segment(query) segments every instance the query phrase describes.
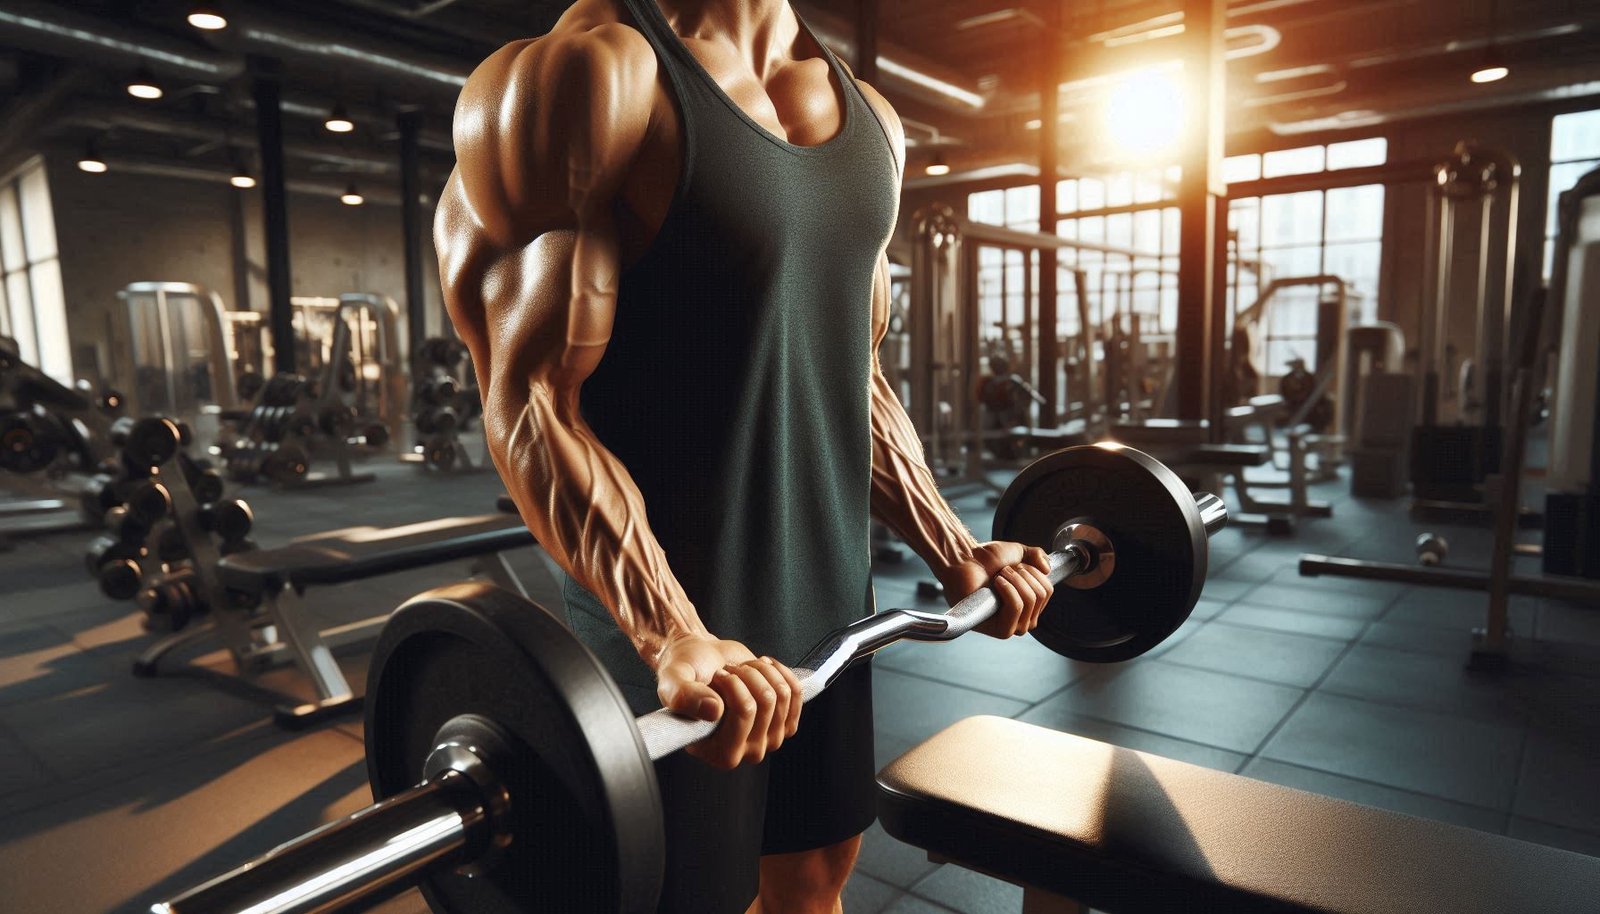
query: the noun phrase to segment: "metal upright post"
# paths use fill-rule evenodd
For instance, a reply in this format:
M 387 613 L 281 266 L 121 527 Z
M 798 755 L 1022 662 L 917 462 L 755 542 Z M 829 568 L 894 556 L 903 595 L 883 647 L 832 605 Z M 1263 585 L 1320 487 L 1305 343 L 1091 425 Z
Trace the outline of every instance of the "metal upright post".
M 1226 192 L 1220 172 L 1224 135 L 1225 73 L 1225 0 L 1191 0 L 1185 3 L 1184 64 L 1190 107 L 1180 161 L 1182 171 L 1178 191 L 1180 226 L 1177 327 L 1175 351 L 1178 419 L 1208 419 L 1210 401 L 1213 316 L 1218 287 L 1217 240 Z M 1221 423 L 1212 421 L 1211 437 L 1222 434 Z
M 414 108 L 400 113 L 398 117 L 402 203 L 403 258 L 407 322 L 407 350 L 403 365 L 419 350 L 426 335 L 426 315 L 423 276 L 422 223 L 419 136 L 423 114 Z
M 253 93 L 256 111 L 258 141 L 262 175 L 261 185 L 269 308 L 268 323 L 274 346 L 274 370 L 279 373 L 292 373 L 296 366 L 296 342 L 293 326 L 288 215 L 281 104 L 280 66 L 276 60 L 252 59 Z

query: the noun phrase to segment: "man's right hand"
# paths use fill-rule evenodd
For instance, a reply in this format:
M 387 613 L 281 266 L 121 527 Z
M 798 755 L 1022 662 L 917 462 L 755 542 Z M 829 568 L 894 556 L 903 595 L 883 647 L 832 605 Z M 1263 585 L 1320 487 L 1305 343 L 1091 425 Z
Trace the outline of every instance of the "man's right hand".
M 720 723 L 713 735 L 684 751 L 713 767 L 728 770 L 745 763 L 758 763 L 796 732 L 802 706 L 800 683 L 791 670 L 770 657 L 756 657 L 745 645 L 736 641 L 690 635 L 672 640 L 660 653 L 657 665 L 658 695 L 665 708 L 688 717 Z

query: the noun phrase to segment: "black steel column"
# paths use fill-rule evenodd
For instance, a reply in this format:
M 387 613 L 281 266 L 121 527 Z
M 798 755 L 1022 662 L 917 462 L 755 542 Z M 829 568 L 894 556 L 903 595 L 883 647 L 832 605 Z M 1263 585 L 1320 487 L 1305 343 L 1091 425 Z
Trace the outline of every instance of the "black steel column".
M 879 0 L 859 0 L 857 6 L 855 62 L 854 67 L 857 78 L 870 84 L 875 84 L 877 79 L 878 35 Z
M 287 196 L 280 100 L 279 64 L 276 60 L 252 59 L 253 93 L 256 111 L 258 143 L 261 162 L 261 186 L 269 305 L 268 324 L 274 347 L 274 370 L 279 373 L 294 372 L 296 363 L 296 340 L 293 324 Z
M 423 275 L 421 188 L 418 138 L 423 116 L 419 110 L 406 110 L 398 115 L 402 204 L 403 257 L 407 322 L 407 357 L 419 351 L 426 334 L 425 297 Z
M 1059 91 L 1060 75 L 1057 34 L 1052 30 L 1044 35 L 1040 66 L 1042 77 L 1040 89 L 1041 95 L 1039 164 L 1040 232 L 1055 235 L 1058 212 L 1057 190 L 1059 166 Z M 1038 362 L 1036 380 L 1045 401 L 1040 408 L 1040 425 L 1047 428 L 1054 427 L 1058 422 L 1057 381 L 1060 360 L 1058 346 L 1058 256 L 1055 248 L 1042 248 L 1039 253 L 1039 302 L 1036 325 Z
M 1221 321 L 1215 319 L 1224 272 L 1219 261 L 1219 235 L 1225 231 L 1225 190 L 1220 171 L 1224 137 L 1225 0 L 1187 0 L 1184 19 L 1184 77 L 1188 90 L 1189 108 L 1180 162 L 1182 173 L 1177 195 L 1181 221 L 1180 231 L 1176 352 L 1177 409 L 1180 420 L 1208 419 L 1210 401 L 1221 400 L 1212 394 L 1214 341 L 1220 342 Z M 1212 437 L 1221 435 L 1220 423 L 1213 422 Z

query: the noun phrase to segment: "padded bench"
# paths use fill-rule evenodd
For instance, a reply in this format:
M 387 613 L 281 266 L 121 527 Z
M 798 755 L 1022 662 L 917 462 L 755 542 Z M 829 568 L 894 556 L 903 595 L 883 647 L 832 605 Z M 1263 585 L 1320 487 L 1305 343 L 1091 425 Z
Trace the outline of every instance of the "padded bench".
M 372 639 L 388 617 L 388 611 L 334 628 L 320 628 L 289 596 L 300 596 L 310 587 L 348 583 L 459 560 L 474 560 L 473 572 L 484 572 L 498 584 L 541 602 L 550 601 L 553 589 L 531 594 L 504 557 L 504 551 L 537 544 L 534 537 L 515 514 L 497 513 L 476 516 L 439 519 L 390 528 L 359 526 L 298 538 L 279 548 L 235 553 L 216 562 L 216 573 L 228 605 L 212 608 L 204 623 L 175 633 L 150 646 L 135 662 L 135 675 L 154 675 L 163 656 L 180 647 L 216 636 L 230 651 L 242 672 L 252 672 L 286 653 L 303 669 L 315 687 L 318 699 L 309 702 L 251 685 L 277 704 L 275 718 L 281 726 L 299 727 L 361 705 L 332 654 L 335 646 Z
M 1317 795 L 996 717 L 974 717 L 953 725 L 890 763 L 878 774 L 880 819 L 889 835 L 927 850 L 931 859 L 955 863 L 1024 886 L 1026 914 L 1097 909 L 1108 911 L 1346 912 L 1350 914 L 1470 914 L 1474 912 L 1593 912 L 1600 909 L 1600 859 Z

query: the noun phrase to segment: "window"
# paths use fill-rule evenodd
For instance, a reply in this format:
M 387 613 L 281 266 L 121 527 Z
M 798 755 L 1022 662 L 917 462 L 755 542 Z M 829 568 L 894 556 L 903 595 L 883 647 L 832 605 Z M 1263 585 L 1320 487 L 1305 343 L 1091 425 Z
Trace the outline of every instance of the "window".
M 1382 247 L 1384 186 L 1370 185 L 1229 199 L 1229 229 L 1234 235 L 1234 255 L 1228 272 L 1230 314 L 1249 307 L 1271 279 L 1326 274 L 1340 276 L 1346 283 L 1349 322 L 1356 323 L 1374 320 Z M 1383 164 L 1386 158 L 1386 140 L 1382 137 L 1228 158 L 1224 163 L 1224 175 L 1230 183 Z M 1284 374 L 1289 359 L 1303 358 L 1312 369 L 1320 290 L 1313 286 L 1287 288 L 1277 295 L 1265 328 L 1265 361 L 1259 367 L 1266 376 Z
M 1556 227 L 1558 196 L 1572 187 L 1582 175 L 1600 166 L 1600 109 L 1555 116 L 1552 121 L 1551 162 L 1545 233 L 1544 270 L 1545 279 L 1550 277 Z
M 0 183 L 0 333 L 16 338 L 22 358 L 63 383 L 71 384 L 72 374 L 64 300 L 55 229 L 45 170 L 42 160 L 34 160 L 14 176 Z

